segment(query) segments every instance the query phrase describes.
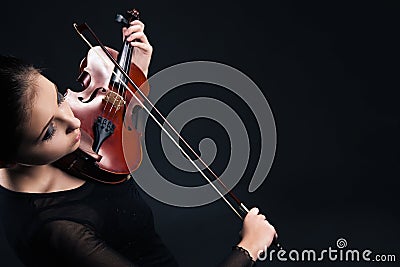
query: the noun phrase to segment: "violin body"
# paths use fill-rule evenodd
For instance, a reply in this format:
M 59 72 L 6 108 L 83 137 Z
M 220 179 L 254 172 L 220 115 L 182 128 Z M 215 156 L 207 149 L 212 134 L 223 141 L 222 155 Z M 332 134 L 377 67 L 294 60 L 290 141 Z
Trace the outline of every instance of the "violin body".
M 142 159 L 141 139 L 143 134 L 139 128 L 139 112 L 143 104 L 143 95 L 148 96 L 149 90 L 146 76 L 131 60 L 133 47 L 125 41 L 120 52 L 107 47 L 108 54 L 114 58 L 133 82 L 134 85 L 125 78 L 122 73 L 108 57 L 102 47 L 96 46 L 91 48 L 86 56 L 81 62 L 79 69 L 80 73 L 77 80 L 82 86 L 82 91 L 76 92 L 68 89 L 64 96 L 75 116 L 81 120 L 81 140 L 79 149 L 57 161 L 55 165 L 74 175 L 107 183 L 117 183 L 122 182 L 129 178 L 130 172 L 138 168 Z

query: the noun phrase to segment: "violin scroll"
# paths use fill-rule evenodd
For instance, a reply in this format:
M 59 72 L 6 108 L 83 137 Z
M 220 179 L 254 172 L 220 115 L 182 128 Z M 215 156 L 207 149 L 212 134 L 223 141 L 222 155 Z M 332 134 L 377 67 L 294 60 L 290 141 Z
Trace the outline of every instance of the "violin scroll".
M 135 9 L 131 9 L 133 10 L 128 10 L 126 13 L 130 15 L 129 20 L 125 18 L 125 17 L 120 14 L 117 14 L 115 20 L 117 22 L 121 23 L 125 26 L 128 27 L 131 21 L 135 20 L 139 20 L 139 11 Z

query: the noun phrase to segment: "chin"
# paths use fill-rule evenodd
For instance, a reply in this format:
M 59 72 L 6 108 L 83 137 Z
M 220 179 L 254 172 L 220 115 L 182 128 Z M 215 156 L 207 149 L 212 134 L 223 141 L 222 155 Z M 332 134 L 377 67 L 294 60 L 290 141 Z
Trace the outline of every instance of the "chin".
M 67 151 L 63 154 L 61 155 L 55 160 L 53 162 L 57 161 L 62 158 L 72 153 L 78 149 L 79 147 L 79 141 L 78 143 L 73 145 L 71 149 Z
M 74 143 L 70 152 L 71 153 L 78 149 L 80 145 L 80 139 L 78 142 Z

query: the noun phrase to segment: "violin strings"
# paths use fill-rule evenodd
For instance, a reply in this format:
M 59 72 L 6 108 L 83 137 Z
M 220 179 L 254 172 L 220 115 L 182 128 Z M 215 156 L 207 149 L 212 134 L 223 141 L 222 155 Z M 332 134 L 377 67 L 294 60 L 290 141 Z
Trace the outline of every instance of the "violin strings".
M 116 103 L 117 99 L 115 96 L 112 104 L 110 104 L 110 106 L 108 114 L 111 118 L 111 120 L 114 120 L 116 115 L 118 111 L 118 110 L 116 107 L 114 110 L 114 114 L 110 115 L 112 111 L 112 108 L 116 106 Z M 120 88 L 123 87 L 120 83 L 117 83 L 114 79 L 112 87 L 114 88 L 115 84 L 116 84 L 118 89 L 117 92 L 118 94 L 122 94 L 119 92 L 122 90 L 122 93 L 124 89 L 122 89 Z M 117 75 L 116 76 L 117 78 L 118 74 L 114 73 L 114 71 L 113 70 L 113 74 Z M 108 103 L 108 101 L 105 102 Z
M 118 95 L 123 96 L 124 101 L 126 98 L 126 93 L 125 86 L 121 85 L 121 83 L 118 83 L 115 81 L 112 82 L 117 83 L 117 87 L 118 89 L 117 91 Z M 133 48 L 130 45 L 125 38 L 123 45 L 124 47 L 128 46 L 127 53 L 128 53 L 126 57 L 126 58 L 131 59 L 132 53 Z M 121 82 L 123 81 L 123 77 L 121 77 L 121 74 L 118 74 L 113 71 L 113 73 L 117 79 Z M 117 115 L 118 109 L 119 108 L 116 108 L 111 120 L 114 120 L 116 115 Z M 114 98 L 114 101 L 112 106 L 116 106 L 117 98 Z M 123 63 L 126 65 L 127 63 L 128 62 Z M 119 107 L 119 102 L 118 105 Z M 111 112 L 111 107 L 110 110 Z
M 249 211 L 243 204 L 223 183 L 220 179 L 209 167 L 195 151 L 191 147 L 154 105 L 140 89 L 132 80 L 122 69 L 111 55 L 105 51 L 104 45 L 95 37 L 103 50 L 109 58 L 114 64 L 124 75 L 127 79 L 135 88 L 141 95 L 151 107 L 151 108 L 157 112 L 162 119 L 168 126 L 195 156 L 214 177 L 224 188 L 229 195 L 235 200 L 235 202 L 247 212 Z M 189 156 L 187 153 L 177 142 L 159 121 L 155 117 L 147 107 L 139 99 L 131 90 L 125 82 L 118 76 L 119 80 L 123 85 L 140 104 L 142 107 L 164 132 L 194 166 L 213 188 L 221 197 L 234 212 L 239 218 L 243 220 L 243 218 L 240 214 L 226 198 L 197 165 Z M 83 36 L 77 28 L 74 22 L 74 26 L 78 33 L 81 37 L 89 46 L 89 47 L 93 48 L 92 44 Z M 93 49 L 98 56 L 107 64 L 106 60 L 94 49 Z M 85 24 L 85 27 L 95 36 L 95 35 L 89 27 L 89 26 Z M 113 72 L 115 74 L 114 69 Z
M 105 104 L 103 108 L 102 115 L 103 116 L 108 115 L 106 116 L 110 116 L 113 105 L 115 106 L 115 99 L 117 98 L 114 98 L 114 103 L 112 104 L 107 101 L 105 101 Z M 87 43 L 90 48 L 93 48 L 92 44 L 81 34 L 77 28 L 77 26 L 75 22 L 73 25 L 76 30 L 83 40 Z M 103 63 L 106 65 L 108 64 L 106 60 L 94 49 L 93 50 L 102 61 L 103 59 Z M 110 105 L 109 111 L 106 114 L 106 110 L 108 107 L 108 105 Z M 112 86 L 114 87 L 116 83 L 114 79 Z M 115 117 L 116 113 L 115 111 L 112 119 L 116 118 Z M 113 72 L 117 77 L 117 75 L 113 70 Z M 120 89 L 118 89 L 118 93 L 120 93 Z

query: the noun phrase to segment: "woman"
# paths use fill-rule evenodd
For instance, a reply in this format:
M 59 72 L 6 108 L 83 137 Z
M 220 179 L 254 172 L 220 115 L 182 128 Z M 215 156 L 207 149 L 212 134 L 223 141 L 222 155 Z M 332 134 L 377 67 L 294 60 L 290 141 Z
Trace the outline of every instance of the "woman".
M 0 56 L 0 66 L 1 114 L 6 114 L 2 128 L 3 140 L 0 152 L 0 217 L 9 243 L 23 263 L 28 266 L 178 266 L 177 262 L 155 231 L 152 212 L 140 196 L 132 180 L 115 185 L 109 185 L 72 176 L 53 166 L 52 163 L 77 149 L 80 143 L 80 120 L 76 118 L 55 84 L 41 74 L 40 70 L 13 57 Z M 276 233 L 274 229 L 254 207 L 244 219 L 241 242 L 222 261 L 219 266 L 250 266 L 256 261 L 259 251 L 270 245 Z M 143 31 L 144 25 L 139 21 L 132 21 L 130 28 L 123 28 L 123 33 L 135 48 L 132 60 L 146 75 L 150 63 L 152 48 Z

